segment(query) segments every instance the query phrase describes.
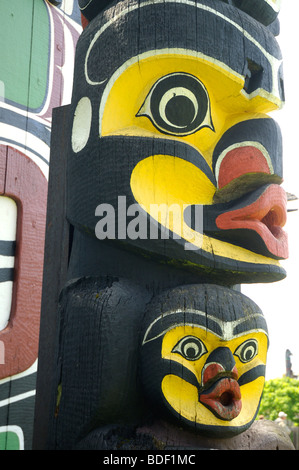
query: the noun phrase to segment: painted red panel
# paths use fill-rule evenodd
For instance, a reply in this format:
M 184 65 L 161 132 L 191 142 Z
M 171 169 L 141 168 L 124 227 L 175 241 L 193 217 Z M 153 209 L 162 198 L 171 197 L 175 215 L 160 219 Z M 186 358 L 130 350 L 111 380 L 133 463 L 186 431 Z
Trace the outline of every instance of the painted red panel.
M 7 151 L 7 147 L 5 146 L 0 145 L 0 194 L 4 194 L 5 178 L 6 167 Z
M 18 209 L 17 232 L 14 277 L 14 284 L 13 301 L 10 319 L 7 327 L 0 332 L 0 340 L 4 343 L 5 351 L 5 364 L 0 366 L 0 379 L 22 372 L 32 365 L 38 354 L 38 345 L 40 313 L 43 267 L 47 193 L 47 180 L 34 162 L 22 153 L 12 148 L 7 147 L 6 177 L 4 194 L 16 201 Z

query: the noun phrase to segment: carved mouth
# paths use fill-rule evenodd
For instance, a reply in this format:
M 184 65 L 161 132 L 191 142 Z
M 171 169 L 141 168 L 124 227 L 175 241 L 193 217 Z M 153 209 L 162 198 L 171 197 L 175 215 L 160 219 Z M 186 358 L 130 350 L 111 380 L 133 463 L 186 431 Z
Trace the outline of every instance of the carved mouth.
M 286 259 L 288 256 L 288 240 L 286 232 L 282 228 L 286 222 L 287 208 L 286 210 L 287 200 L 285 191 L 278 185 L 273 184 L 266 187 L 251 204 L 240 207 L 232 208 L 216 217 L 216 228 L 233 233 L 232 231 L 243 229 L 240 235 L 241 237 L 244 230 L 250 230 L 255 232 L 263 241 L 267 250 L 272 257 L 279 259 Z
M 199 401 L 212 411 L 217 417 L 223 420 L 230 421 L 238 416 L 242 407 L 240 387 L 237 381 L 232 378 L 221 378 L 210 388 L 199 396 Z

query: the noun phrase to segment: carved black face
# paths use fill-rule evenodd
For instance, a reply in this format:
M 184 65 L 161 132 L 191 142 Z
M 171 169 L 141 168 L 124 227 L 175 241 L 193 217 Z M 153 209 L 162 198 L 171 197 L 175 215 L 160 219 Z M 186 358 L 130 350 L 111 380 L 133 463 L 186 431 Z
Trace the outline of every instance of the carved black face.
M 287 239 L 283 229 L 286 212 L 286 196 L 280 185 L 282 178 L 282 153 L 279 126 L 265 114 L 280 107 L 283 101 L 281 55 L 277 42 L 269 29 L 238 10 L 245 5 L 226 4 L 217 0 L 201 0 L 194 3 L 165 0 L 152 2 L 145 1 L 114 4 L 90 23 L 78 41 L 72 109 L 73 120 L 69 169 L 69 193 L 68 216 L 72 223 L 94 234 L 98 220 L 94 214 L 98 205 L 107 204 L 112 207 L 119 221 L 119 196 L 126 198 L 125 213 L 136 203 L 147 219 L 147 227 L 132 237 L 128 231 L 122 238 L 126 245 L 157 254 L 186 267 L 238 282 L 279 280 L 286 274 L 277 260 L 287 258 Z M 202 224 L 194 224 L 188 210 L 199 209 Z M 158 237 L 153 237 L 150 228 L 158 226 Z M 163 11 L 164 22 L 156 21 Z

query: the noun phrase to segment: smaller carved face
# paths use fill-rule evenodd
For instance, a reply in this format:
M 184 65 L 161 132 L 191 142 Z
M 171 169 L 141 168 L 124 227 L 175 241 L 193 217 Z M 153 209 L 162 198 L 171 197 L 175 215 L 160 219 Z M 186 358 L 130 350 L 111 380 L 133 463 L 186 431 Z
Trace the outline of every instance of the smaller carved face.
M 142 349 L 143 361 L 142 369 L 145 387 L 149 397 L 162 406 L 172 417 L 176 417 L 180 422 L 198 431 L 217 436 L 227 436 L 237 434 L 248 428 L 256 416 L 263 389 L 268 342 L 266 327 L 262 326 L 264 319 L 259 311 L 250 316 L 240 314 L 238 319 L 224 321 L 217 312 L 214 316 L 199 310 L 189 309 L 185 311 L 169 311 L 156 318 L 149 326 L 144 336 Z

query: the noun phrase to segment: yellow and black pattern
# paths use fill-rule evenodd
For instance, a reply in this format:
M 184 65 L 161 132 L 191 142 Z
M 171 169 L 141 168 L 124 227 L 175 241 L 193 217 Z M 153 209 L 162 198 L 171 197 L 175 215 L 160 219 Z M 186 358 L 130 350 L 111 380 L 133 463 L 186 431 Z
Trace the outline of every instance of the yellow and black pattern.
M 79 39 L 71 110 L 73 117 L 68 176 L 68 217 L 73 225 L 94 234 L 97 218 L 94 211 L 99 204 L 111 204 L 117 212 L 118 196 L 125 196 L 127 207 L 137 203 L 147 216 L 148 230 L 143 238 L 126 236 L 122 241 L 128 247 L 147 254 L 162 255 L 169 263 L 202 273 L 209 278 L 226 277 L 229 282 L 276 281 L 286 276 L 278 260 L 287 257 L 287 238 L 283 228 L 286 211 L 286 197 L 280 186 L 282 179 L 282 154 L 280 129 L 266 113 L 280 108 L 284 100 L 281 52 L 271 28 L 241 12 L 249 8 L 248 2 L 222 2 L 218 0 L 182 1 L 132 1 L 113 2 L 92 20 Z M 185 215 L 185 208 L 200 208 L 203 212 L 203 225 L 196 229 Z M 82 11 L 98 7 L 99 3 L 81 1 Z M 159 241 L 151 238 L 150 227 L 159 224 Z M 277 202 L 274 206 L 270 204 L 269 186 Z M 266 2 L 276 14 L 279 9 L 275 2 Z M 170 235 L 167 241 L 160 235 L 166 230 Z M 263 206 L 263 211 L 257 212 L 256 205 Z M 240 222 L 235 223 L 235 209 Z
M 201 433 L 216 436 L 231 436 L 247 429 L 255 418 L 263 390 L 268 344 L 267 326 L 261 311 L 250 299 L 235 291 L 211 285 L 188 286 L 172 290 L 162 296 L 149 311 L 147 321 L 150 321 L 144 333 L 142 347 L 142 376 L 148 399 L 155 403 L 162 415 L 166 412 L 180 422 Z M 163 304 L 163 312 L 155 317 L 155 308 Z

